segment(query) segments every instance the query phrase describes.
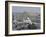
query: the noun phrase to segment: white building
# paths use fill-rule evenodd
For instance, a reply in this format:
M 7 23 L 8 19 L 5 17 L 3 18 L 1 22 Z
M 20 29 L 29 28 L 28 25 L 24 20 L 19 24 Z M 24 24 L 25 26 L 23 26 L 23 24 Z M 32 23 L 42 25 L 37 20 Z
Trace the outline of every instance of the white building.
M 24 22 L 28 23 L 32 25 L 32 22 L 30 18 L 28 16 L 25 21 L 24 19 Z

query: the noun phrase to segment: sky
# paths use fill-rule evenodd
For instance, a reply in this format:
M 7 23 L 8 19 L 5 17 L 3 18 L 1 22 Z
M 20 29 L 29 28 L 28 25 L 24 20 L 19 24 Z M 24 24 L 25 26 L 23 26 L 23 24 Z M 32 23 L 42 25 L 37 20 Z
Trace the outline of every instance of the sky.
M 12 9 L 13 14 L 14 13 L 18 13 L 29 12 L 36 13 L 40 13 L 40 7 L 25 7 L 17 6 L 13 6 Z

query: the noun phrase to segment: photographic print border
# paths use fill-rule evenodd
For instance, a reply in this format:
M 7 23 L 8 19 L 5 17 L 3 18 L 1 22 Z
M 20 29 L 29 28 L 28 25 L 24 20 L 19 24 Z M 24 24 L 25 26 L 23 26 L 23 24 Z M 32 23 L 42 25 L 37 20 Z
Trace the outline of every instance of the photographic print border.
M 5 1 L 5 36 L 13 36 L 24 35 L 30 35 L 41 34 L 45 34 L 45 3 L 37 2 L 26 2 L 22 1 L 24 2 L 20 1 Z M 8 2 L 16 3 L 14 2 L 20 3 L 24 3 L 31 4 L 29 3 L 34 4 L 42 4 L 43 6 L 43 22 L 44 20 L 43 25 L 43 32 L 41 33 L 32 33 L 20 34 L 13 34 L 9 35 L 8 32 Z

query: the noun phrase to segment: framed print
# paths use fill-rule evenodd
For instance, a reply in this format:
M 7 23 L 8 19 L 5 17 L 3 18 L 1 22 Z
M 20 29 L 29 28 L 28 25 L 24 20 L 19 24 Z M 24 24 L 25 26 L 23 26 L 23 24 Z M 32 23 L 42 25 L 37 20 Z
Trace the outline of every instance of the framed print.
M 29 35 L 40 34 L 44 34 L 45 32 L 45 3 L 35 2 L 26 2 L 22 1 L 24 2 L 20 1 L 6 1 L 5 4 L 5 34 L 6 36 L 10 36 L 23 35 Z

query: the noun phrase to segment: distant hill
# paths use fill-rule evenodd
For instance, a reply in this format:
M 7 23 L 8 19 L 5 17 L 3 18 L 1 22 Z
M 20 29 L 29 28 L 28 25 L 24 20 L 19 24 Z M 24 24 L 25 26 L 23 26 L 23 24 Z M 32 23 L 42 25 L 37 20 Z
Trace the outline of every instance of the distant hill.
M 15 19 L 18 20 L 23 20 L 24 17 L 24 19 L 29 16 L 29 17 L 33 22 L 37 17 L 37 19 L 41 17 L 38 17 L 41 15 L 38 13 L 27 12 L 19 13 L 21 12 L 13 14 Z

